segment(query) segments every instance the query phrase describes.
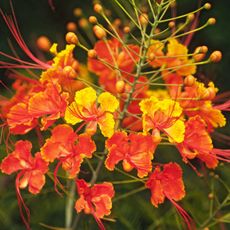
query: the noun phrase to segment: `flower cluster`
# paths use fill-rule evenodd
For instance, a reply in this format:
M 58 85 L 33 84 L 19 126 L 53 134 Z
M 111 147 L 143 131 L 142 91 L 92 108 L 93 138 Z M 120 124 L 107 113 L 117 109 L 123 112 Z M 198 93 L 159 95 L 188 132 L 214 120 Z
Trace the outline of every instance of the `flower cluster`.
M 82 44 L 75 33 L 69 31 L 66 35 L 66 48 L 58 52 L 58 44 L 48 45 L 46 40 L 40 40 L 39 47 L 47 47 L 54 56 L 52 60 L 43 62 L 34 56 L 26 45 L 19 31 L 15 17 L 11 18 L 0 12 L 16 41 L 32 62 L 25 61 L 1 52 L 3 56 L 15 62 L 0 61 L 0 68 L 11 69 L 15 80 L 12 86 L 15 92 L 11 98 L 1 98 L 0 107 L 4 130 L 3 136 L 8 154 L 1 162 L 1 171 L 6 174 L 17 173 L 15 185 L 22 218 L 28 230 L 29 228 L 29 211 L 20 193 L 20 189 L 28 188 L 30 193 L 39 194 L 45 184 L 47 174 L 53 176 L 56 191 L 58 186 L 65 190 L 58 178 L 58 170 L 61 166 L 67 180 L 72 180 L 76 185 L 78 196 L 75 205 L 75 211 L 93 215 L 100 229 L 105 229 L 102 219 L 111 213 L 112 201 L 116 191 L 112 182 L 97 183 L 102 166 L 111 171 L 122 172 L 139 182 L 143 182 L 145 186 L 151 193 L 151 203 L 156 207 L 167 199 L 176 207 L 190 229 L 193 224 L 189 215 L 176 203 L 186 196 L 186 190 L 183 180 L 183 171 L 178 162 L 161 163 L 154 160 L 159 145 L 170 145 L 177 149 L 184 163 L 194 166 L 191 160 L 196 159 L 208 168 L 215 169 L 220 160 L 230 162 L 230 151 L 215 148 L 211 136 L 216 128 L 225 126 L 226 120 L 223 111 L 229 110 L 230 102 L 218 103 L 217 89 L 212 81 L 205 85 L 198 77 L 197 65 L 220 61 L 222 53 L 215 51 L 206 60 L 207 46 L 199 46 L 190 54 L 188 47 L 193 33 L 192 29 L 198 20 L 198 14 L 185 14 L 177 18 L 185 18 L 184 24 L 176 26 L 176 18 L 163 20 L 164 14 L 174 1 L 155 1 L 148 12 L 140 11 L 133 5 L 137 18 L 132 19 L 129 26 L 124 26 L 118 21 L 111 22 L 102 6 L 98 3 L 94 5 L 94 10 L 108 22 L 109 28 L 99 24 L 95 15 L 89 18 L 95 36 L 98 40 L 90 50 Z M 87 66 L 79 62 L 74 52 L 77 45 L 88 52 Z M 88 184 L 81 172 L 83 163 L 92 173 L 92 177 Z M 164 31 L 160 31 L 160 23 L 171 22 L 167 30 L 169 35 L 162 39 L 165 35 Z M 33 134 L 38 142 L 24 139 L 28 133 Z M 40 77 L 33 73 L 32 69 L 41 69 Z M 30 75 L 25 77 L 19 69 L 26 69 Z M 210 8 L 207 3 L 196 12 Z M 92 74 L 97 76 L 96 82 L 88 76 Z M 97 162 L 96 170 L 92 165 L 91 159 Z M 32 141 L 37 153 L 32 154 Z M 22 208 L 26 210 L 27 216 L 24 216 Z M 207 24 L 213 24 L 213 18 Z M 17 141 L 10 140 L 15 136 Z

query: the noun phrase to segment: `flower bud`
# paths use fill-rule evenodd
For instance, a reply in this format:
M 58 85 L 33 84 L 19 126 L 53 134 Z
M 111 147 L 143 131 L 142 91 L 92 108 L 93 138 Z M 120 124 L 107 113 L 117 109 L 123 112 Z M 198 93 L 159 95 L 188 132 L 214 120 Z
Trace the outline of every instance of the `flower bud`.
M 94 11 L 97 13 L 101 13 L 103 9 L 101 5 L 97 3 L 97 4 L 94 5 Z
M 70 23 L 67 23 L 66 27 L 67 31 L 72 32 L 76 31 L 77 30 L 77 26 L 76 23 L 72 22 L 68 22 Z
M 191 21 L 190 22 L 194 20 L 195 16 L 195 15 L 191 13 L 192 14 L 188 14 L 187 19 L 187 20 Z
M 209 18 L 208 20 L 208 24 L 211 25 L 217 24 L 216 23 L 216 19 L 214 18 Z
M 210 60 L 215 63 L 219 62 L 222 58 L 222 53 L 219 51 L 214 51 L 210 56 Z
M 106 33 L 104 29 L 97 25 L 96 24 L 93 28 L 93 30 L 95 34 L 98 39 L 102 39 L 106 37 Z
M 130 27 L 129 26 L 125 26 L 123 30 L 125 34 L 126 32 L 126 34 L 129 33 L 130 33 Z
M 77 35 L 76 34 L 72 32 L 68 32 L 65 37 L 67 43 L 69 44 L 73 44 L 77 45 L 79 41 Z
M 141 14 L 139 19 L 141 24 L 141 25 L 146 26 L 148 24 L 149 18 L 148 20 L 148 15 L 144 13 L 142 14 Z
M 65 66 L 63 70 L 63 72 L 67 77 L 74 78 L 76 77 L 76 73 L 74 69 L 70 66 Z
M 81 18 L 78 23 L 80 24 L 78 25 L 82 28 L 87 28 L 89 24 L 88 25 L 88 20 L 84 18 Z
M 73 12 L 73 13 L 76 17 L 80 17 L 82 14 L 82 9 L 80 8 L 75 8 Z
M 89 50 L 88 51 L 88 57 L 91 58 L 97 58 L 97 52 L 93 49 Z
M 125 82 L 122 80 L 118 80 L 116 83 L 116 89 L 117 93 L 120 93 L 124 92 L 125 86 Z
M 51 43 L 49 39 L 45 36 L 41 36 L 37 39 L 36 43 L 37 47 L 41 50 L 47 52 L 48 52 L 51 47 Z
M 174 21 L 170 21 L 168 24 L 169 28 L 174 28 L 175 26 L 175 22 Z
M 204 5 L 204 9 L 208 10 L 211 9 L 211 4 L 209 3 L 205 3 Z
M 191 75 L 189 75 L 185 77 L 184 81 L 184 85 L 190 87 L 194 85 L 195 83 L 195 77 Z
M 97 22 L 97 18 L 94 16 L 90 16 L 89 18 L 89 22 L 93 24 L 96 24 Z

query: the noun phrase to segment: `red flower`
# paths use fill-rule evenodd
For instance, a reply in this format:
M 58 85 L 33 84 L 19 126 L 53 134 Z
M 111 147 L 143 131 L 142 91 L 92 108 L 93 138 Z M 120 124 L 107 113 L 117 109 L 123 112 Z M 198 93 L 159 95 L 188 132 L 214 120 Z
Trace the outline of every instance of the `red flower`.
M 160 204 L 164 202 L 165 198 L 168 198 L 171 202 L 176 208 L 179 213 L 180 214 L 190 230 L 195 229 L 193 226 L 194 224 L 191 218 L 184 209 L 177 204 L 176 201 L 178 201 L 182 199 L 185 195 L 185 191 L 183 182 L 182 177 L 182 170 L 178 164 L 176 163 L 168 163 L 163 166 L 162 172 L 159 166 L 156 167 L 154 171 L 150 176 L 147 182 L 146 183 L 146 187 L 150 189 L 151 191 L 151 200 L 152 204 L 157 208 L 159 203 Z
M 116 39 L 108 40 L 106 42 L 102 41 L 98 41 L 95 45 L 94 50 L 96 51 L 97 55 L 100 60 L 94 59 L 88 59 L 88 66 L 91 71 L 97 74 L 100 78 L 99 80 L 100 84 L 104 86 L 106 90 L 112 93 L 116 93 L 115 87 L 116 81 L 121 79 L 117 69 L 119 69 L 121 73 L 122 77 L 130 76 L 130 74 L 133 70 L 135 66 L 135 62 L 140 58 L 138 57 L 139 51 L 139 47 L 135 45 L 127 45 L 125 49 L 122 44 Z
M 47 139 L 45 144 L 41 149 L 42 158 L 48 162 L 52 162 L 56 159 L 60 160 L 60 164 L 62 164 L 63 169 L 68 172 L 70 178 L 74 178 L 79 171 L 80 171 L 80 167 L 84 157 L 91 158 L 93 153 L 96 149 L 95 143 L 92 140 L 87 134 L 82 134 L 78 136 L 69 125 L 58 125 L 52 130 L 52 134 L 51 138 Z
M 16 181 L 16 185 L 17 197 L 19 205 L 21 216 L 25 224 L 27 229 L 30 229 L 29 225 L 30 213 L 22 198 L 20 193 L 20 189 L 26 188 L 28 186 L 29 193 L 37 194 L 40 192 L 45 183 L 45 174 L 48 170 L 48 164 L 41 157 L 40 153 L 36 153 L 34 158 L 31 153 L 32 144 L 28 141 L 18 141 L 15 145 L 15 151 L 14 151 L 6 157 L 3 160 L 1 164 L 1 171 L 7 174 L 11 174 L 20 170 L 17 176 Z M 21 204 L 23 206 L 27 215 L 27 220 L 24 216 Z
M 154 171 L 150 176 L 147 182 L 146 183 L 146 187 L 150 189 L 152 194 L 151 199 L 152 204 L 156 207 L 158 207 L 158 204 L 164 203 L 165 197 L 171 200 L 178 201 L 182 199 L 185 195 L 185 191 L 183 182 L 182 177 L 182 171 L 179 165 L 175 163 L 168 163 L 170 164 L 165 164 L 162 172 L 159 166 L 156 167 Z
M 107 158 L 105 162 L 106 167 L 110 170 L 114 170 L 115 165 L 122 161 L 123 161 L 123 169 L 130 172 L 133 168 L 137 169 L 137 173 L 139 177 L 143 177 L 147 175 L 152 169 L 152 164 L 151 160 L 153 159 L 154 152 L 157 145 L 153 140 L 151 136 L 140 134 L 130 134 L 129 136 L 124 132 L 116 132 L 111 138 L 107 140 L 106 145 L 109 151 Z
M 212 140 L 208 133 L 207 128 L 205 123 L 201 118 L 200 116 L 197 116 L 190 118 L 186 123 L 185 137 L 183 142 L 177 145 L 177 147 L 179 150 L 185 162 L 188 162 L 188 159 L 193 159 L 196 157 L 205 162 L 206 166 L 209 168 L 214 168 L 218 165 L 218 161 L 216 156 L 212 151 L 213 149 Z
M 77 190 L 80 197 L 76 202 L 75 204 L 75 208 L 79 214 L 83 209 L 86 214 L 92 214 L 97 222 L 100 228 L 101 229 L 105 229 L 100 219 L 101 218 L 102 218 L 106 215 L 110 215 L 112 206 L 112 202 L 111 200 L 115 194 L 113 186 L 111 183 L 105 182 L 102 184 L 97 184 L 92 187 L 91 187 L 82 179 L 76 181 Z

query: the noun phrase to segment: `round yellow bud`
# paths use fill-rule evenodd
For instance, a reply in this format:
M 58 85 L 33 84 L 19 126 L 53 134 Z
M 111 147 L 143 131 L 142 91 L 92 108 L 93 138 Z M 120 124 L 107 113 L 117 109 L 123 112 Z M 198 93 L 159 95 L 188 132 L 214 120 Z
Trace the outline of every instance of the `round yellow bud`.
M 103 9 L 101 5 L 97 3 L 97 4 L 94 5 L 94 11 L 97 13 L 101 13 Z
M 72 22 L 68 22 L 66 26 L 67 31 L 73 32 L 77 30 L 77 26 L 76 23 Z
M 66 42 L 69 44 L 73 44 L 77 45 L 79 41 L 77 35 L 76 34 L 72 32 L 68 32 L 65 37 Z
M 211 25 L 217 24 L 216 23 L 216 19 L 214 18 L 209 18 L 208 20 L 208 24 Z
M 215 63 L 216 63 L 220 61 L 221 61 L 222 57 L 222 53 L 219 51 L 214 51 L 210 56 L 210 60 Z
M 122 80 L 118 80 L 116 83 L 116 89 L 117 93 L 123 93 L 125 88 L 125 82 Z
M 49 38 L 45 36 L 41 36 L 37 38 L 36 44 L 39 49 L 43 51 L 48 52 L 51 46 L 51 43 L 49 39 L 47 39 Z
M 146 26 L 148 24 L 149 18 L 148 20 L 148 15 L 144 13 L 142 14 L 141 14 L 139 19 L 141 24 L 141 25 Z
M 93 24 L 96 24 L 97 22 L 97 18 L 94 16 L 90 16 L 89 18 L 89 22 Z
M 91 58 L 97 58 L 97 52 L 93 49 L 89 50 L 88 51 L 88 57 Z
M 195 81 L 195 77 L 191 75 L 189 75 L 185 77 L 184 81 L 184 85 L 190 87 L 194 85 L 196 80 Z
M 93 30 L 95 34 L 98 39 L 102 39 L 106 37 L 106 33 L 104 29 L 97 25 L 96 24 L 93 28 Z
M 129 26 L 125 26 L 123 30 L 125 34 L 126 33 L 130 33 L 130 27 Z
M 205 3 L 204 5 L 204 9 L 208 10 L 211 9 L 211 4 L 209 3 Z

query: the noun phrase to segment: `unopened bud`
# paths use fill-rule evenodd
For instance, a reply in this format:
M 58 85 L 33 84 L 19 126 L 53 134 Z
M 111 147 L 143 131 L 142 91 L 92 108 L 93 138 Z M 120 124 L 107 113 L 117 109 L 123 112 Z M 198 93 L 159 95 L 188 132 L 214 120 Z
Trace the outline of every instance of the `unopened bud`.
M 103 8 L 102 7 L 101 5 L 97 3 L 97 4 L 94 5 L 94 11 L 97 13 L 101 13 Z
M 212 100 L 214 99 L 216 95 L 216 91 L 213 87 L 209 87 L 207 90 L 209 94 L 209 98 L 207 99 Z
M 129 26 L 125 26 L 123 30 L 125 34 L 126 33 L 130 33 L 130 27 Z
M 63 70 L 63 72 L 67 77 L 74 78 L 76 77 L 76 73 L 74 69 L 70 66 L 65 66 Z
M 152 52 L 151 51 L 148 55 L 148 59 L 151 61 L 153 61 L 155 58 L 155 54 Z
M 97 25 L 96 24 L 93 28 L 93 30 L 95 34 L 98 39 L 102 39 L 106 37 L 106 33 L 104 29 Z
M 195 80 L 196 81 L 194 76 L 190 75 L 189 75 L 185 77 L 184 81 L 184 85 L 185 85 L 189 87 L 193 86 L 195 84 Z
M 85 18 L 81 18 L 78 23 L 80 24 L 78 25 L 82 28 L 87 28 L 88 26 L 88 20 Z
M 209 3 L 205 3 L 204 5 L 204 9 L 208 10 L 211 9 L 211 4 Z
M 97 22 L 97 18 L 94 16 L 90 16 L 89 18 L 89 22 L 93 24 L 96 24 Z
M 208 20 L 208 24 L 211 25 L 217 24 L 216 23 L 216 19 L 214 18 L 209 18 Z
M 69 44 L 73 44 L 77 45 L 79 41 L 77 35 L 76 34 L 72 32 L 68 32 L 65 37 L 67 43 Z
M 175 26 L 175 22 L 174 21 L 170 21 L 168 24 L 169 28 L 174 28 Z
M 76 17 L 80 17 L 82 14 L 82 9 L 80 8 L 75 8 L 73 12 Z
M 116 89 L 117 93 L 123 93 L 125 88 L 125 82 L 122 80 L 120 80 L 116 82 Z
M 88 57 L 91 58 L 97 58 L 97 52 L 93 49 L 89 50 L 88 51 Z
M 114 20 L 113 24 L 118 27 L 121 25 L 121 20 L 117 18 L 117 19 Z
M 222 58 L 222 53 L 219 51 L 214 51 L 210 56 L 210 60 L 215 63 L 219 62 Z
M 141 25 L 146 26 L 148 24 L 149 18 L 148 20 L 148 15 L 144 13 L 142 14 L 141 14 L 139 19 L 141 24 Z
M 72 22 L 68 22 L 70 23 L 67 23 L 66 27 L 67 31 L 71 32 L 75 32 L 77 30 L 77 26 L 76 23 Z
M 49 39 L 45 36 L 41 36 L 37 39 L 36 43 L 37 47 L 41 50 L 47 52 L 49 51 L 51 47 L 51 43 Z
M 188 14 L 187 19 L 187 20 L 192 21 L 194 20 L 195 16 L 195 15 L 191 13 L 192 14 Z

